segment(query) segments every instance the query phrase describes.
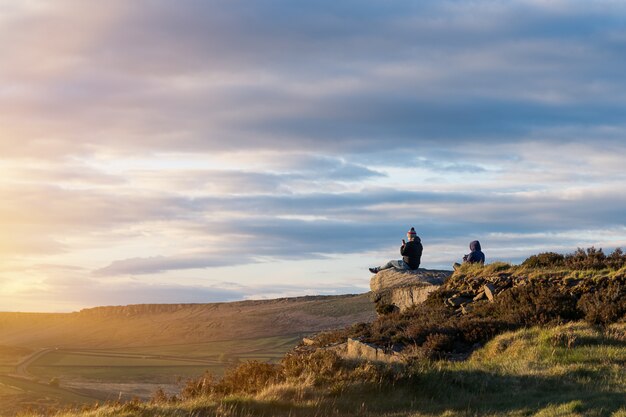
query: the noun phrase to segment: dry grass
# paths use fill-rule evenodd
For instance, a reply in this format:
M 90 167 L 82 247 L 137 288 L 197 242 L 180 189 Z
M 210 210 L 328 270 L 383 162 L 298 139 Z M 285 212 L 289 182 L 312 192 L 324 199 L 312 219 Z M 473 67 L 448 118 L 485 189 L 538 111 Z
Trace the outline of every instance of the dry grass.
M 401 371 L 391 387 L 389 378 L 367 383 L 360 378 L 346 378 L 345 367 L 338 384 L 332 384 L 328 378 L 318 382 L 309 372 L 294 374 L 275 384 L 270 384 L 253 394 L 206 395 L 182 401 L 154 403 L 133 403 L 100 407 L 91 411 L 58 413 L 57 417 L 89 417 L 208 416 L 223 417 L 246 416 L 378 416 L 394 417 L 409 416 L 593 416 L 624 417 L 626 413 L 626 323 L 617 323 L 603 330 L 582 322 L 546 328 L 536 327 L 503 334 L 495 338 L 464 362 L 438 361 L 416 361 Z M 354 371 L 364 365 L 344 365 Z

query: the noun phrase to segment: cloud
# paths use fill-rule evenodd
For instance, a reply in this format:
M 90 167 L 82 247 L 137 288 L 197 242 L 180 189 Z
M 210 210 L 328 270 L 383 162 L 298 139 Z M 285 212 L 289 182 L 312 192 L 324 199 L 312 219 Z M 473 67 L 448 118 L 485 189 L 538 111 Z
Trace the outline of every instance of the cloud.
M 105 5 L 66 0 L 53 3 L 27 2 L 0 11 L 0 47 L 5 51 L 0 68 L 0 109 L 3 131 L 0 141 L 0 252 L 12 269 L 0 276 L 3 285 L 16 285 L 11 273 L 21 270 L 28 285 L 62 274 L 119 280 L 121 289 L 105 293 L 113 299 L 128 300 L 122 291 L 137 279 L 160 281 L 182 273 L 183 286 L 204 269 L 286 262 L 331 262 L 335 256 L 366 264 L 373 257 L 397 253 L 397 241 L 412 224 L 432 250 L 427 261 L 441 266 L 464 251 L 467 240 L 479 236 L 501 259 L 519 259 L 543 246 L 560 249 L 597 242 L 615 246 L 624 240 L 626 97 L 623 24 L 626 8 L 617 2 L 473 1 L 323 1 L 297 4 L 283 0 L 236 1 L 128 2 L 113 0 Z M 73 265 L 83 269 L 62 271 L 32 265 Z M 219 297 L 247 297 L 253 292 L 241 291 Z
M 94 271 L 94 276 L 138 275 L 147 274 L 153 274 L 170 270 L 196 269 L 214 267 L 234 265 L 255 262 L 253 257 L 248 254 L 218 254 L 210 253 L 208 254 L 199 254 L 183 256 L 156 256 L 143 258 L 139 257 L 132 258 L 114 261 L 110 265 Z
M 545 140 L 556 142 L 573 140 L 567 135 L 554 136 L 554 127 L 624 129 L 624 70 L 619 33 L 623 8 L 614 2 L 576 3 L 567 8 L 549 7 L 539 3 L 518 1 L 506 5 L 490 2 L 393 2 L 319 2 L 303 8 L 285 1 L 269 0 L 248 4 L 188 1 L 173 6 L 165 2 L 141 3 L 113 2 L 105 7 L 63 1 L 55 7 L 26 9 L 8 16 L 2 30 L 8 65 L 0 74 L 5 89 L 0 97 L 0 109 L 8 118 L 6 130 L 21 141 L 19 148 L 0 140 L 2 154 L 48 158 L 54 155 L 88 155 L 97 152 L 210 152 L 240 149 L 301 150 L 354 153 L 451 146 L 477 140 L 486 143 L 511 143 L 551 133 Z M 37 27 L 26 35 L 19 27 Z M 619 140 L 603 137 L 604 143 Z

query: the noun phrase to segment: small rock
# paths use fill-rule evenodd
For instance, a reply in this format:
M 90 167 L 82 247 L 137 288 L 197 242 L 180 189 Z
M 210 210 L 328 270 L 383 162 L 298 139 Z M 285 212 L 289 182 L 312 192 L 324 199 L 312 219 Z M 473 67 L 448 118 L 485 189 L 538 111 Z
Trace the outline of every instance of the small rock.
M 461 305 L 461 311 L 463 315 L 470 313 L 474 308 L 475 307 L 471 304 L 465 304 Z
M 449 305 L 456 308 L 460 307 L 461 305 L 469 303 L 471 299 L 466 297 L 462 297 L 457 295 L 452 297 L 447 300 L 448 305 Z
M 309 338 L 303 338 L 302 343 L 306 346 L 310 346 L 316 343 L 315 342 L 315 341 Z
M 495 294 L 495 287 L 490 283 L 488 283 L 483 286 L 484 293 L 491 302 L 493 302 Z
M 480 291 L 473 299 L 473 301 L 478 301 L 483 299 L 486 298 L 485 291 Z

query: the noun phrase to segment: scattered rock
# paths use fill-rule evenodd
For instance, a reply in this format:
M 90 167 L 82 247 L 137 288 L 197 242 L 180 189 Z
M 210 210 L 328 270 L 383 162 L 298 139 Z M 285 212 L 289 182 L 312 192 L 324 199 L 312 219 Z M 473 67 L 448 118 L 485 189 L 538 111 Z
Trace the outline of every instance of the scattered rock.
M 452 297 L 447 300 L 447 304 L 451 306 L 456 308 L 468 303 L 472 301 L 472 299 L 467 297 L 459 296 L 461 295 L 457 295 Z
M 473 296 L 473 301 L 479 301 L 486 298 L 486 295 L 484 290 L 482 291 L 480 291 L 474 298 Z
M 367 360 L 375 362 L 394 363 L 400 363 L 404 361 L 403 356 L 396 351 L 385 352 L 383 349 L 374 345 L 362 342 L 356 339 L 349 338 L 343 350 L 340 355 L 348 359 L 356 359 Z
M 461 306 L 461 310 L 462 314 L 467 314 L 471 312 L 474 308 L 474 306 L 473 305 L 468 303 L 469 304 L 462 304 Z
M 493 302 L 495 296 L 495 292 L 496 290 L 494 285 L 490 283 L 486 283 L 483 287 L 484 293 L 491 302 Z

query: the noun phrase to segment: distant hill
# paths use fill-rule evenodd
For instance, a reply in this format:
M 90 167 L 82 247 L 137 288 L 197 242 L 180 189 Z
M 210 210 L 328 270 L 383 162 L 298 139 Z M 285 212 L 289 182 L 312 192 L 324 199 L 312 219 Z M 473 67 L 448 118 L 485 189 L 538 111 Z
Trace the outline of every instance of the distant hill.
M 358 322 L 374 320 L 375 316 L 373 305 L 367 293 L 358 295 L 315 296 L 223 303 L 197 304 L 152 304 L 98 307 L 71 313 L 0 313 L 0 345 L 21 346 L 32 348 L 55 347 L 87 348 L 140 346 L 201 343 L 210 341 L 260 337 L 313 332 L 346 326 Z

